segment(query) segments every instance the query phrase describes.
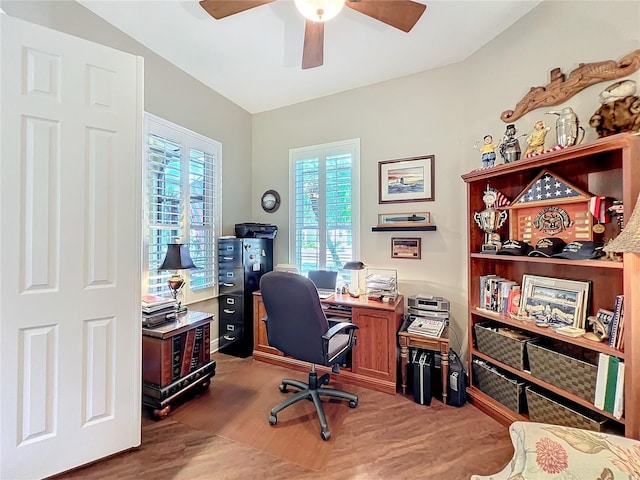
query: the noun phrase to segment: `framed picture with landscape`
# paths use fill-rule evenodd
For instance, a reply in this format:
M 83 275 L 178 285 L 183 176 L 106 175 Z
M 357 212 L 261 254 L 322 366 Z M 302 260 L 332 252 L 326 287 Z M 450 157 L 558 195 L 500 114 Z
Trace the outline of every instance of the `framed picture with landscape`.
M 382 161 L 378 163 L 379 169 L 378 175 L 379 181 L 379 204 L 408 202 L 435 201 L 434 192 L 434 154 L 425 156 L 394 160 Z
M 584 328 L 589 298 L 591 282 L 587 281 L 578 281 L 528 275 L 524 274 L 522 282 L 522 294 L 520 305 L 519 316 L 531 318 L 538 322 L 542 322 L 554 328 L 568 327 Z

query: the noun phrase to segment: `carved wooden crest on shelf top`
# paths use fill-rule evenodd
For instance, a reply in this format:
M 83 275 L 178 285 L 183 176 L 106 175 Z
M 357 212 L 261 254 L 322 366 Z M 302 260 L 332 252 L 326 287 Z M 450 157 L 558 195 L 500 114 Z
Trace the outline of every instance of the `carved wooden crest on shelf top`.
M 506 110 L 501 115 L 501 119 L 507 123 L 513 122 L 534 109 L 540 107 L 557 105 L 565 101 L 588 86 L 598 83 L 627 76 L 640 68 L 640 49 L 632 52 L 617 62 L 611 60 L 593 63 L 581 64 L 566 77 L 559 68 L 553 69 L 550 74 L 550 82 L 545 86 L 531 87 L 530 91 L 517 103 L 514 110 Z

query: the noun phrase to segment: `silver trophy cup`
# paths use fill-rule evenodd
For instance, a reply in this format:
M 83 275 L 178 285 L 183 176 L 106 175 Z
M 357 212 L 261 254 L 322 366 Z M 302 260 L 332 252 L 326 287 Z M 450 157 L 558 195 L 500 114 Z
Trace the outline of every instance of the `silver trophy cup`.
M 496 192 L 487 186 L 487 190 L 483 193 L 483 201 L 486 207 L 483 211 L 474 213 L 474 219 L 477 224 L 485 233 L 485 241 L 481 248 L 481 253 L 496 253 L 501 247 L 500 235 L 495 232 L 504 224 L 508 216 L 507 212 L 503 210 L 502 211 L 495 209 L 496 196 Z

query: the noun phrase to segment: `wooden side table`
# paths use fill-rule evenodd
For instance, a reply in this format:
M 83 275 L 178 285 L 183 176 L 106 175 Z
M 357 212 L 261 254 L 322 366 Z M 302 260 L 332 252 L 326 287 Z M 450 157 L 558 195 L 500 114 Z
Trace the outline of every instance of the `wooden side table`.
M 151 407 L 156 418 L 165 418 L 169 413 L 173 402 L 187 393 L 205 390 L 209 387 L 211 377 L 215 375 L 216 362 L 210 358 L 210 323 L 213 319 L 213 314 L 188 310 L 185 314 L 179 314 L 177 320 L 160 325 L 154 328 L 142 328 L 142 401 L 144 405 Z
M 448 327 L 445 328 L 442 334 L 439 338 L 434 338 L 413 334 L 406 331 L 406 321 L 402 328 L 398 333 L 398 338 L 400 346 L 402 390 L 403 394 L 406 393 L 408 354 L 409 347 L 414 347 L 441 353 L 441 366 L 443 403 L 447 403 L 447 392 L 449 363 L 448 360 L 449 346 Z

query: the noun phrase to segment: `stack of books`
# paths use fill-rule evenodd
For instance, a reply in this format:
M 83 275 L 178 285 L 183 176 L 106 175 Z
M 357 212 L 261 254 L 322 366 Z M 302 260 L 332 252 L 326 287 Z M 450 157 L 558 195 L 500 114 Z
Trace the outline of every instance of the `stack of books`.
M 177 302 L 174 298 L 169 298 L 153 295 L 142 296 L 141 306 L 142 310 L 142 325 L 146 327 L 153 327 L 174 319 L 177 308 Z
M 444 320 L 425 317 L 416 317 L 407 328 L 407 332 L 413 334 L 425 336 L 433 338 L 439 338 L 444 330 L 445 324 Z
M 625 365 L 623 361 L 617 357 L 602 353 L 599 353 L 595 392 L 594 406 L 611 414 L 618 419 L 622 418 L 624 411 L 624 381 Z

